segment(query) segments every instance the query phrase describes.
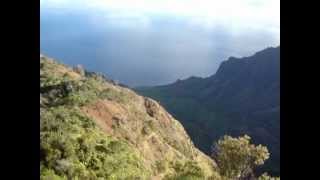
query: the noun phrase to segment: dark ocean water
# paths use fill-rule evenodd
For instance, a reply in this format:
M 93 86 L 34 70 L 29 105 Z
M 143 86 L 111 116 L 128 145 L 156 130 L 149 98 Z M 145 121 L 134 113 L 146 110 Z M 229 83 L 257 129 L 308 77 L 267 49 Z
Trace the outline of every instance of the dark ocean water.
M 41 32 L 40 36 L 41 52 L 44 54 L 57 59 L 69 65 L 74 65 L 81 64 L 86 68 L 92 71 L 98 71 L 103 73 L 112 78 L 130 86 L 156 85 L 170 83 L 178 79 L 182 79 L 191 76 L 207 76 L 214 74 L 221 62 L 231 56 L 247 56 L 268 46 L 273 46 L 278 44 L 270 32 L 248 30 L 235 35 L 230 29 L 219 25 L 209 28 L 202 26 L 192 24 L 185 18 L 157 16 L 143 17 L 124 17 L 106 12 L 102 14 L 90 11 L 74 11 L 59 9 L 41 9 Z

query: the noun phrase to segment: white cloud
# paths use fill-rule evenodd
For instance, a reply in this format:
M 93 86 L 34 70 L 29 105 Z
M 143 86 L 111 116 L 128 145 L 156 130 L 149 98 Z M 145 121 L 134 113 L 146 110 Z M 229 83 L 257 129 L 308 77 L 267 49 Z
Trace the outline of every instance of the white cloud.
M 146 84 L 170 82 L 178 78 L 187 77 L 191 75 L 204 76 L 212 74 L 223 60 L 230 56 L 247 56 L 268 46 L 277 46 L 280 42 L 280 0 L 40 0 L 42 15 L 42 32 L 46 35 L 41 35 L 43 49 L 60 54 L 68 54 L 72 57 L 78 57 L 89 64 L 96 65 L 101 71 L 105 71 L 111 74 L 117 79 L 125 80 L 126 83 L 137 83 Z M 147 73 L 152 71 L 149 80 L 144 80 Z M 191 65 L 188 67 L 183 66 L 187 61 Z M 90 62 L 86 59 L 93 59 L 96 63 Z M 131 72 L 129 77 L 124 72 Z
M 40 5 L 41 7 L 50 8 L 60 8 L 67 7 L 68 3 L 68 1 L 64 0 L 40 0 Z
M 206 25 L 210 25 L 218 23 L 226 24 L 257 25 L 270 26 L 279 28 L 280 24 L 280 0 L 41 0 L 41 7 L 46 8 L 50 7 L 71 8 L 79 8 L 92 9 L 97 11 L 114 12 L 126 14 L 129 18 L 131 14 L 138 14 L 146 16 L 158 14 L 175 16 L 190 17 L 194 20 L 199 20 L 199 23 Z
M 103 24 L 126 28 L 131 27 L 149 28 L 156 16 L 166 16 L 170 18 L 182 18 L 184 22 L 191 27 L 198 27 L 206 29 L 210 31 L 215 28 L 223 28 L 231 35 L 236 37 L 242 34 L 247 34 L 251 32 L 264 32 L 272 35 L 275 40 L 280 44 L 280 0 L 40 0 L 42 11 L 54 9 L 52 12 L 57 13 L 72 12 L 74 11 L 85 12 L 91 20 L 93 25 L 101 26 Z

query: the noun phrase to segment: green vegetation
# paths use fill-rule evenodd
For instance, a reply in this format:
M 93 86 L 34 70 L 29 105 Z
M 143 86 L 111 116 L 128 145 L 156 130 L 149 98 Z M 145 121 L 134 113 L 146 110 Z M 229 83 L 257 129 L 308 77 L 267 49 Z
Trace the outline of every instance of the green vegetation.
M 208 154 L 209 154 L 211 148 L 211 144 L 212 140 L 217 140 L 223 134 L 231 127 L 236 125 L 235 123 L 231 124 L 230 119 L 226 118 L 226 117 L 221 111 L 217 112 L 209 109 L 202 103 L 193 98 L 177 95 L 170 94 L 170 90 L 163 88 L 143 88 L 136 90 L 145 96 L 153 98 L 157 100 L 173 115 L 181 122 L 188 133 L 197 147 Z
M 133 178 L 145 179 L 149 176 L 149 172 L 144 167 L 138 155 L 130 145 L 123 141 L 117 140 L 104 134 L 96 127 L 93 121 L 84 116 L 75 108 L 60 106 L 44 110 L 41 114 L 41 129 L 40 137 L 41 143 L 40 147 L 41 153 L 41 179 L 55 178 L 80 179 L 135 179 Z
M 258 179 L 259 180 L 280 180 L 280 177 L 272 177 L 270 176 L 266 173 L 262 174 Z
M 166 136 L 170 142 L 177 142 L 173 145 L 180 146 L 182 140 L 177 141 L 166 132 L 169 130 L 161 128 L 158 120 L 148 116 L 144 109 L 139 109 L 133 105 L 136 97 L 126 90 L 122 89 L 98 74 L 85 72 L 81 69 L 74 70 L 54 61 L 46 59 L 40 59 L 40 115 L 41 119 L 40 124 L 40 179 L 45 180 L 61 180 L 74 179 L 85 180 L 108 179 L 121 180 L 144 179 L 148 180 L 159 174 L 167 174 L 170 170 L 169 162 L 175 162 L 177 153 L 181 153 L 175 151 L 168 153 L 170 156 L 168 160 L 163 157 L 155 157 L 159 159 L 151 159 L 151 168 L 145 164 L 146 158 L 142 152 L 159 148 L 158 152 L 150 152 L 153 153 L 163 153 L 164 147 L 163 143 L 158 144 L 156 141 L 163 141 L 161 137 Z M 121 115 L 128 116 L 131 121 L 118 125 L 114 130 L 119 136 L 108 135 L 84 112 L 83 108 L 89 107 L 99 100 L 108 99 L 112 107 L 120 111 L 122 107 L 128 108 L 122 112 L 129 114 L 117 114 L 117 112 L 112 112 L 113 119 Z M 175 169 L 172 173 L 176 175 L 175 177 L 198 176 L 197 171 L 202 171 L 202 167 L 193 160 L 194 165 L 190 165 L 186 164 L 184 169 Z M 155 144 L 149 144 L 141 150 L 140 147 L 134 146 L 140 142 L 135 137 L 140 134 L 147 140 L 152 133 L 159 139 L 155 141 Z M 171 131 L 179 135 L 181 134 L 170 127 Z M 127 121 L 125 118 L 120 121 Z M 110 126 L 114 127 L 116 124 Z
M 106 135 L 97 127 L 93 120 L 83 115 L 79 108 L 81 106 L 91 102 L 99 98 L 108 98 L 119 101 L 123 100 L 122 96 L 112 91 L 106 89 L 101 91 L 100 88 L 103 81 L 96 78 L 73 79 L 69 76 L 65 74 L 57 74 L 56 71 L 60 68 L 58 63 L 54 62 L 41 62 L 40 76 L 42 75 L 40 81 L 40 90 L 43 104 L 40 109 L 41 113 L 40 130 L 40 173 L 40 178 L 44 180 L 77 179 L 86 179 L 90 180 L 101 179 L 149 179 L 150 173 L 144 166 L 138 154 L 131 145 L 124 141 Z
M 106 99 L 113 100 L 119 102 L 124 102 L 128 101 L 128 95 L 120 91 L 113 89 L 111 85 L 108 84 L 106 79 L 101 76 L 91 73 L 90 76 L 82 76 L 78 75 L 80 78 L 75 78 L 70 75 L 69 69 L 64 69 L 62 68 L 67 68 L 56 62 L 44 61 L 40 61 L 40 67 L 42 67 L 40 71 L 40 90 L 42 95 L 46 96 L 47 100 L 50 102 L 50 106 L 64 105 L 81 106 L 89 103 L 94 101 L 98 99 Z M 56 73 L 60 67 L 62 73 Z
M 270 159 L 262 166 L 258 168 L 259 174 L 265 171 L 272 175 L 276 176 L 280 176 L 280 71 L 280 47 L 275 48 L 268 48 L 259 52 L 252 56 L 241 58 L 231 58 L 221 64 L 219 68 L 214 75 L 204 78 L 191 77 L 187 79 L 177 81 L 171 84 L 160 86 L 135 88 L 135 90 L 142 95 L 152 98 L 160 102 L 166 109 L 166 110 L 182 123 L 197 148 L 209 155 L 211 152 L 211 145 L 212 141 L 218 141 L 219 138 L 226 134 L 234 136 L 240 136 L 244 134 L 250 135 L 253 139 L 254 143 L 266 145 L 271 153 Z
M 97 74 L 86 74 L 81 68 L 76 69 L 80 74 L 54 61 L 40 61 L 40 77 L 40 180 L 67 180 L 71 179 L 78 180 L 148 180 L 154 177 L 160 177 L 165 180 L 229 180 L 240 179 L 247 176 L 257 166 L 263 164 L 269 155 L 266 147 L 250 145 L 249 137 L 232 138 L 227 136 L 216 144 L 216 153 L 214 157 L 218 167 L 214 167 L 214 162 L 208 157 L 198 153 L 189 139 L 181 125 L 175 120 L 166 116 L 166 112 L 156 103 L 149 99 L 150 106 L 141 106 L 144 102 L 134 103 L 139 99 L 127 91 L 116 86 Z M 109 100 L 107 104 L 102 103 L 102 107 L 109 111 L 103 118 L 110 118 L 112 122 L 108 124 L 115 134 L 107 134 L 97 121 L 101 112 L 96 110 L 100 106 L 95 106 L 91 109 L 96 116 L 89 116 L 84 109 L 89 108 L 96 102 L 105 99 Z M 279 180 L 264 173 L 258 180 Z M 147 114 L 149 109 L 154 115 Z M 118 120 L 122 123 L 112 124 Z
M 250 143 L 250 137 L 246 135 L 242 136 L 244 137 L 234 138 L 229 136 L 225 136 L 217 142 L 214 146 L 214 151 L 212 156 L 218 164 L 220 174 L 227 179 L 246 179 L 249 177 L 254 177 L 254 169 L 258 166 L 263 165 L 265 161 L 269 158 L 269 153 L 267 148 L 261 145 L 256 146 Z M 263 174 L 259 179 L 263 180 L 268 179 L 273 179 L 266 174 Z
M 168 175 L 163 179 L 168 180 L 198 180 L 205 179 L 205 175 L 203 171 L 199 168 L 199 166 L 196 162 L 190 161 L 187 162 L 183 164 L 179 163 L 174 164 L 173 168 L 174 168 L 176 173 L 172 175 Z

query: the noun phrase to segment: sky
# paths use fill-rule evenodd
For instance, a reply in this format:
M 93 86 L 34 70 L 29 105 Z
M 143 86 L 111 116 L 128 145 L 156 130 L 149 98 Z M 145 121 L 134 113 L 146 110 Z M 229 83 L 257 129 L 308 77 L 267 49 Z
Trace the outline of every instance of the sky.
M 258 51 L 268 47 L 280 45 L 280 0 L 165 0 L 40 0 L 40 37 L 41 53 L 57 59 L 68 65 L 82 64 L 88 70 L 101 72 L 112 78 L 130 86 L 149 86 L 166 84 L 193 76 L 207 77 L 215 73 L 221 62 L 232 56 L 241 57 L 251 55 Z

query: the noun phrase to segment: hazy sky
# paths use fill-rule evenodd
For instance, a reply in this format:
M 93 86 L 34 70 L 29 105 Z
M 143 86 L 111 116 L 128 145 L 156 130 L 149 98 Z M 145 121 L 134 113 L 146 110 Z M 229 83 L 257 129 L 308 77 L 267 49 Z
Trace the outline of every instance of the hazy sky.
M 70 65 L 82 64 L 89 70 L 102 72 L 111 78 L 132 86 L 165 84 L 191 76 L 208 76 L 214 74 L 221 62 L 231 56 L 246 56 L 270 46 L 278 46 L 280 42 L 280 0 L 167 0 L 41 0 L 40 34 L 41 52 Z

